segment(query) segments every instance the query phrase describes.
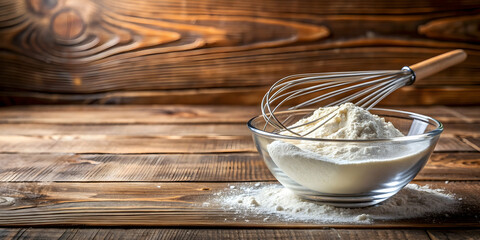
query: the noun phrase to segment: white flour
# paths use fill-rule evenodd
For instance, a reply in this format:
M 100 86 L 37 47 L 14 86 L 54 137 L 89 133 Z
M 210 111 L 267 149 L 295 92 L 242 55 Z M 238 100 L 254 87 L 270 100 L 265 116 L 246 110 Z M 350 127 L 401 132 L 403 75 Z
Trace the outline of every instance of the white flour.
M 368 111 L 351 103 L 346 103 L 339 106 L 332 107 L 320 108 L 313 112 L 311 116 L 300 120 L 291 126 L 295 132 L 304 133 L 302 134 L 310 133 L 304 137 L 312 138 L 333 139 L 351 139 L 355 140 L 360 139 L 383 139 L 403 136 L 404 135 L 389 122 L 387 122 L 382 118 L 376 115 L 372 114 Z M 336 113 L 336 115 L 316 130 L 314 130 L 318 125 L 322 124 L 322 120 L 317 121 L 299 127 L 295 127 L 310 122 L 325 116 L 327 116 L 331 113 Z M 282 133 L 288 135 L 294 135 L 286 131 Z
M 424 156 L 429 149 L 429 145 L 416 142 L 409 144 L 388 144 L 368 143 L 364 144 L 312 141 L 302 140 L 298 141 L 285 140 L 271 142 L 267 147 L 268 152 L 271 158 L 275 163 L 287 176 L 306 188 L 324 193 L 337 194 L 351 194 L 368 192 L 379 188 L 379 184 L 385 184 L 394 179 L 400 172 L 408 170 Z M 386 122 L 384 119 L 350 103 L 337 107 L 321 108 L 315 111 L 311 116 L 292 125 L 297 126 L 326 115 L 333 111 L 337 112 L 336 116 L 317 129 L 317 125 L 322 121 L 295 128 L 294 132 L 309 133 L 306 137 L 328 139 L 382 139 L 404 136 L 390 122 Z M 282 132 L 281 134 L 289 135 L 289 132 Z
M 285 221 L 321 222 L 338 223 L 345 223 L 349 222 L 362 223 L 370 223 L 376 220 L 381 220 L 404 219 L 429 216 L 434 216 L 440 213 L 446 214 L 453 211 L 457 205 L 457 201 L 453 194 L 449 194 L 440 189 L 432 189 L 427 186 L 421 186 L 414 184 L 409 184 L 396 195 L 379 205 L 363 208 L 339 208 L 314 202 L 304 200 L 298 197 L 291 191 L 278 185 L 259 186 L 257 183 L 255 186 L 245 186 L 234 189 L 228 189 L 227 192 L 221 192 L 217 200 L 226 210 L 235 210 L 240 218 L 255 214 L 269 215 L 263 220 L 267 221 L 269 217 L 276 216 Z
M 394 127 L 392 123 L 384 121 L 385 119 L 373 114 L 362 108 L 358 107 L 351 103 L 347 103 L 337 107 L 319 108 L 308 117 L 299 121 L 291 126 L 293 130 L 301 134 L 308 134 L 303 137 L 323 139 L 338 139 L 361 140 L 384 139 L 404 136 L 401 132 Z M 402 151 L 398 151 L 397 146 L 393 147 L 372 145 L 357 145 L 350 143 L 333 143 L 306 141 L 296 141 L 294 144 L 299 148 L 308 152 L 318 153 L 322 155 L 324 159 L 338 163 L 365 160 L 396 156 L 404 155 Z M 319 127 L 317 125 L 322 124 L 322 120 L 305 125 L 304 124 L 326 116 L 327 120 L 330 113 L 334 113 L 337 115 Z M 280 134 L 293 136 L 291 132 L 285 131 Z M 299 127 L 294 126 L 304 125 Z

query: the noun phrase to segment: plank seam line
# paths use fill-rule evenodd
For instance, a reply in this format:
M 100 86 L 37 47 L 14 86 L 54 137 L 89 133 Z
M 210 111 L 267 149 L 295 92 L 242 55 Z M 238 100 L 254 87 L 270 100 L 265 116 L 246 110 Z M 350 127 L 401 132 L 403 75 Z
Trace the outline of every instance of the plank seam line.
M 48 122 L 38 121 L 32 120 L 28 121 L 16 120 L 0 120 L 0 124 L 27 124 L 50 125 L 55 125 L 70 126 L 74 125 L 83 126 L 108 126 L 113 125 L 111 126 L 121 125 L 119 126 L 128 125 L 168 125 L 166 126 L 173 125 L 223 125 L 245 125 L 245 128 L 247 128 L 247 123 L 250 118 L 248 120 L 240 121 L 242 120 L 234 121 L 216 122 L 208 120 L 203 121 L 193 122 L 184 121 L 172 122 L 164 121 L 166 122 L 144 122 L 140 121 L 134 122 L 121 122 L 117 123 L 113 122 L 108 123 L 96 122 L 54 122 L 56 121 Z M 253 117 L 258 115 L 252 115 Z
M 85 95 L 91 98 L 100 97 L 114 97 L 117 95 L 123 96 L 123 94 L 127 94 L 127 96 L 132 93 L 145 94 L 145 96 L 157 96 L 158 93 L 163 94 L 176 93 L 180 92 L 203 93 L 216 93 L 222 91 L 234 91 L 239 92 L 244 91 L 259 90 L 263 90 L 267 89 L 271 86 L 267 84 L 259 84 L 253 85 L 253 84 L 248 86 L 228 87 L 216 86 L 218 87 L 205 87 L 196 89 L 188 88 L 175 88 L 165 89 L 143 90 L 115 90 L 103 92 L 78 93 L 50 92 L 46 92 L 30 90 L 21 90 L 19 91 L 13 88 L 9 88 L 7 87 L 5 91 L 0 91 L 0 94 L 6 94 L 6 96 L 22 96 L 22 94 L 31 94 L 33 93 L 39 95 L 55 95 L 67 97 L 74 97 L 68 100 L 76 100 L 80 97 Z M 283 53 L 273 53 L 269 55 L 277 55 Z M 225 57 L 221 59 L 231 58 L 232 59 L 237 57 Z M 300 50 L 294 52 L 304 52 Z M 78 99 L 83 101 L 83 98 Z
M 430 240 L 434 240 L 434 236 L 432 236 L 432 235 L 428 229 L 426 229 L 424 230 L 427 236 Z
M 470 118 L 457 111 L 456 111 L 453 109 L 445 106 L 441 106 L 441 110 L 442 109 L 457 117 L 461 119 L 467 123 L 473 123 L 474 121 Z
M 244 151 L 246 152 L 223 152 L 207 153 L 203 152 L 199 153 L 117 153 L 78 153 L 48 152 L 0 152 L 0 155 L 23 155 L 27 156 L 29 155 L 33 156 L 38 155 L 63 156 L 87 155 L 112 156 L 129 156 L 133 155 L 146 156 L 151 155 L 152 157 L 156 157 L 164 155 L 177 155 L 181 156 L 196 155 L 210 155 L 214 156 L 223 155 L 237 155 L 254 156 L 261 157 L 257 152 Z
M 16 235 L 15 234 L 15 239 L 22 239 L 23 234 L 29 229 L 23 228 L 25 229 L 21 229 L 19 233 L 18 231 Z
M 128 180 L 110 181 L 95 181 L 91 180 L 85 181 L 46 181 L 42 180 L 36 181 L 1 181 L 0 179 L 0 184 L 11 184 L 34 183 L 79 183 L 83 184 L 84 183 L 89 184 L 89 183 L 93 184 L 110 183 L 153 183 L 157 184 L 160 183 L 254 183 L 258 182 L 271 183 L 280 183 L 276 180 L 266 180 L 260 179 L 258 180 L 223 180 L 213 181 L 215 180 L 207 181 L 197 181 L 193 180 L 189 181 L 185 180 L 181 180 L 165 181 L 167 180 L 159 181 L 132 181 Z M 435 182 L 438 180 L 418 180 L 421 181 Z M 480 180 L 467 180 L 473 182 L 480 182 Z M 451 182 L 458 182 L 454 180 L 448 180 Z M 439 180 L 440 182 L 444 182 L 446 180 Z
M 36 154 L 43 155 L 120 155 L 118 156 L 125 155 L 192 155 L 196 154 L 197 155 L 220 154 L 252 154 L 259 153 L 255 150 L 242 150 L 240 151 L 221 151 L 199 152 L 146 152 L 130 153 L 126 153 L 118 152 L 120 153 L 102 152 L 16 152 L 0 151 L 0 154 L 11 155 L 20 154 L 32 155 Z M 456 150 L 442 151 L 435 151 L 433 152 L 439 154 L 443 153 L 447 154 L 448 153 L 479 153 L 480 151 L 475 149 L 468 151 L 461 150 L 455 151 Z
M 473 148 L 478 152 L 480 152 L 480 146 L 478 146 L 474 143 L 463 137 L 457 136 L 459 139 L 461 141 Z
M 180 154 L 184 155 L 195 154 L 199 155 L 210 154 L 225 154 L 248 153 L 257 153 L 257 151 L 253 151 L 247 150 L 245 151 L 222 151 L 214 152 L 216 151 L 208 152 L 158 152 L 136 153 L 121 153 L 115 154 L 117 153 L 87 152 L 78 152 L 74 153 L 68 152 L 1 152 L 0 150 L 0 154 L 8 154 L 12 155 L 17 154 L 22 154 L 26 153 L 31 154 L 35 154 L 46 155 L 50 154 L 67 155 L 67 154 L 74 155 L 82 154 L 83 155 L 151 155 L 180 155 Z
M 221 152 L 217 152 L 207 153 L 209 152 L 189 153 L 182 152 L 176 153 L 164 153 L 160 152 L 144 153 L 94 153 L 90 152 L 86 153 L 54 152 L 1 152 L 0 150 L 0 155 L 26 155 L 24 156 L 33 155 L 31 156 L 40 155 L 63 156 L 85 155 L 114 156 L 129 156 L 133 155 L 146 156 L 151 155 L 151 156 L 174 155 L 184 156 L 193 155 L 240 155 L 255 156 L 260 157 L 257 151 L 247 151 Z M 470 154 L 479 155 L 480 151 L 434 151 L 433 153 L 437 155 L 442 154 L 440 155 L 447 154 Z
M 52 223 L 39 223 L 35 222 L 30 224 L 25 223 L 21 224 L 0 223 L 0 227 L 9 228 L 77 228 L 119 228 L 123 229 L 128 228 L 184 228 L 193 229 L 191 228 L 212 229 L 210 228 L 244 229 L 296 229 L 300 230 L 315 229 L 338 228 L 336 229 L 350 229 L 354 230 L 363 229 L 377 230 L 382 229 L 387 229 L 391 230 L 408 228 L 411 229 L 423 229 L 427 228 L 434 229 L 442 229 L 440 230 L 449 229 L 453 230 L 460 229 L 474 229 L 479 228 L 480 224 L 476 223 L 464 223 L 452 225 L 451 223 L 424 224 L 412 226 L 404 223 L 384 225 L 334 225 L 287 225 L 280 223 L 265 226 L 255 225 L 234 225 L 226 223 L 227 224 L 212 224 L 204 223 L 180 224 L 176 223 L 172 224 L 163 224 L 161 225 L 153 223 L 129 223 L 124 222 L 107 224 L 105 223 L 94 224 L 82 222 L 80 223 L 60 223 L 56 222 Z
M 28 124 L 49 125 L 53 125 L 72 126 L 76 125 L 81 126 L 113 126 L 120 125 L 118 126 L 131 125 L 149 125 L 147 126 L 156 125 L 199 125 L 213 125 L 211 124 L 220 125 L 242 125 L 244 124 L 247 129 L 247 123 L 251 118 L 243 120 L 225 121 L 214 122 L 210 120 L 192 122 L 180 120 L 176 122 L 169 121 L 149 122 L 142 121 L 126 122 L 81 122 L 83 121 L 75 122 L 69 122 L 49 121 L 27 120 L 0 120 L 0 124 Z M 468 123 L 463 120 L 459 122 L 457 121 L 440 121 L 444 124 L 470 123 L 480 123 L 480 120 L 476 119 L 469 119 Z M 251 117 L 259 116 L 254 114 Z
M 26 137 L 41 138 L 47 136 L 53 137 L 54 136 L 58 136 L 63 137 L 72 136 L 85 137 L 74 140 L 92 140 L 90 139 L 84 139 L 88 137 L 91 138 L 95 137 L 108 138 L 122 138 L 151 139 L 159 139 L 176 140 L 180 139 L 191 140 L 239 140 L 246 139 L 250 140 L 251 136 L 247 135 L 223 135 L 219 134 L 215 135 L 206 134 L 188 135 L 135 135 L 124 135 L 120 134 L 116 135 L 94 134 L 33 134 L 0 134 L 0 137 L 15 137 L 13 136 L 22 137 Z M 65 139 L 58 138 L 57 141 Z
M 114 184 L 121 183 L 129 184 L 132 183 L 150 183 L 154 184 L 163 183 L 214 183 L 212 184 L 221 183 L 252 183 L 257 182 L 272 183 L 281 184 L 276 180 L 263 180 L 224 180 L 212 181 L 214 180 L 208 181 L 184 181 L 186 180 L 180 181 L 126 181 L 128 180 L 122 181 L 91 181 L 93 180 L 87 181 L 43 181 L 45 180 L 37 181 L 0 181 L 0 184 L 12 184 L 33 183 L 76 183 L 87 184 L 116 183 Z M 447 180 L 451 183 L 464 183 L 479 184 L 480 180 Z M 445 182 L 445 179 L 440 180 L 430 179 L 424 179 L 418 180 L 414 179 L 409 183 L 426 182 Z

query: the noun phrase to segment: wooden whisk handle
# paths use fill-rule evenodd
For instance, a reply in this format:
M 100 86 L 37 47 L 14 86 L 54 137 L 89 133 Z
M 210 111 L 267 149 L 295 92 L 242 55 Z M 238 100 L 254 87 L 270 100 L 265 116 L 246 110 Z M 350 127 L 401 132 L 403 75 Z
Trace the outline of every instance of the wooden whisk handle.
M 414 72 L 415 80 L 417 80 L 425 78 L 439 72 L 459 63 L 466 59 L 467 55 L 464 50 L 458 49 L 434 57 L 415 64 L 408 67 Z

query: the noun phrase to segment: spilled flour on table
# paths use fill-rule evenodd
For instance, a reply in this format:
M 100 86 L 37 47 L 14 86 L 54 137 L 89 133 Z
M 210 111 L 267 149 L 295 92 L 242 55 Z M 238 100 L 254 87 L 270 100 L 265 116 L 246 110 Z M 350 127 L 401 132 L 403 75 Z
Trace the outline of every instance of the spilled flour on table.
M 422 186 L 414 184 L 409 184 L 397 194 L 379 205 L 363 208 L 339 208 L 301 199 L 291 191 L 279 185 L 275 185 L 261 186 L 257 184 L 253 186 L 245 186 L 234 188 L 230 188 L 225 192 L 217 192 L 215 201 L 219 204 L 226 210 L 234 210 L 239 218 L 245 217 L 254 214 L 261 214 L 265 216 L 264 222 L 268 220 L 271 216 L 275 216 L 285 221 L 319 222 L 340 223 L 370 223 L 376 220 L 409 219 L 407 218 L 426 217 L 441 213 L 445 214 L 453 212 L 458 203 L 458 201 L 453 194 L 447 193 L 441 189 L 432 189 L 428 185 Z

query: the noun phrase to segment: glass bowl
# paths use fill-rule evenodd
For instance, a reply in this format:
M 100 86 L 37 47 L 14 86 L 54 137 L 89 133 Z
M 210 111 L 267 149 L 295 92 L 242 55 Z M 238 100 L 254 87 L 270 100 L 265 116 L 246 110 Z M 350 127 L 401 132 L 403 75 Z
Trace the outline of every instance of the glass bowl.
M 270 171 L 281 184 L 302 198 L 340 207 L 363 207 L 377 204 L 393 196 L 414 178 L 427 162 L 443 130 L 443 125 L 436 119 L 423 115 L 404 111 L 375 108 L 369 111 L 386 119 L 406 136 L 387 139 L 361 140 L 320 139 L 281 135 L 275 132 L 273 127 L 265 124 L 265 120 L 261 115 L 253 118 L 248 122 L 248 126 L 252 133 L 255 145 Z M 354 159 L 335 159 L 317 151 L 311 151 L 304 147 L 313 144 L 327 151 L 333 149 L 337 152 L 343 152 L 353 151 L 363 153 L 355 155 Z M 280 120 L 286 120 L 292 124 L 312 112 L 313 109 L 285 111 L 276 113 L 276 117 Z

